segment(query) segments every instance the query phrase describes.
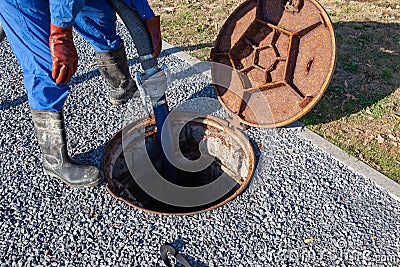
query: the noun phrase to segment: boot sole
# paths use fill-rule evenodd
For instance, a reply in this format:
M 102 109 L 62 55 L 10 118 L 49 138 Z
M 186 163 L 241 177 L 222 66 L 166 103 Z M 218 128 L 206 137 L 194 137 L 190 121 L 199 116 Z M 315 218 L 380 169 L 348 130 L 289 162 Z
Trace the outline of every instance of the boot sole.
M 127 103 L 129 99 L 120 100 L 118 99 L 111 99 L 110 97 L 110 101 L 112 105 L 121 105 Z
M 82 184 L 74 184 L 66 182 L 62 177 L 52 172 L 43 169 L 44 174 L 52 178 L 59 180 L 70 187 L 75 188 L 86 188 L 93 187 L 97 185 L 101 182 L 103 181 L 103 177 L 99 171 L 98 179 L 97 180 L 90 183 Z
M 123 98 L 122 99 L 114 98 L 110 96 L 109 99 L 112 105 L 121 105 L 126 103 L 130 100 L 132 99 L 136 99 L 140 97 L 140 95 L 138 91 L 138 89 L 135 90 L 135 91 Z
M 135 99 L 136 99 L 140 97 L 140 96 L 135 93 L 133 94 L 128 96 L 123 99 L 118 99 L 112 98 L 110 97 L 109 99 L 111 104 L 114 105 L 120 105 L 125 104 L 130 101 L 128 100 Z

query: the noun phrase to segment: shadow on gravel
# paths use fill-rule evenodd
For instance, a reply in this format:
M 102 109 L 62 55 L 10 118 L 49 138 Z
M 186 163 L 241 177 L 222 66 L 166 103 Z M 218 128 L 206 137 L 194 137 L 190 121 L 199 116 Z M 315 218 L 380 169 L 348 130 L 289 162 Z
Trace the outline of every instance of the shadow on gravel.
M 205 47 L 212 47 L 212 43 L 206 43 L 204 44 L 200 44 L 191 46 L 183 47 L 175 47 L 163 50 L 160 55 L 160 58 L 177 53 L 183 51 L 191 51 L 199 49 Z M 77 75 L 74 75 L 72 79 L 71 80 L 71 85 L 75 85 L 80 84 L 86 81 L 87 79 L 96 77 L 100 77 L 100 73 L 98 70 L 97 66 L 95 65 L 93 70 Z M 179 78 L 184 79 L 194 74 L 190 72 L 184 71 L 177 74 L 173 75 L 172 79 L 177 78 L 180 74 Z M 128 66 L 132 66 L 136 65 L 140 63 L 138 57 L 137 57 L 133 59 L 128 59 Z
M 193 99 L 201 97 L 208 98 L 217 99 L 217 97 L 215 93 L 214 87 L 213 85 L 209 85 L 191 95 L 189 98 L 189 99 Z M 209 113 L 215 112 L 217 110 L 214 110 Z
M 19 105 L 28 101 L 27 95 L 26 94 L 24 95 L 19 97 L 13 100 L 9 101 L 5 101 L 0 103 L 0 110 L 2 111 L 19 106 Z
M 400 87 L 400 41 L 400 24 L 396 23 L 360 22 L 339 22 L 334 24 L 335 31 L 337 42 L 337 59 L 336 68 L 329 87 L 322 98 L 309 114 L 308 114 L 301 120 L 307 125 L 313 125 L 333 121 L 349 115 L 354 114 L 368 107 L 373 107 L 377 102 L 391 94 Z
M 85 82 L 89 79 L 91 78 L 100 77 L 101 76 L 99 71 L 97 65 L 95 65 L 92 70 L 79 74 L 74 75 L 71 81 L 70 85 L 77 85 Z M 137 64 L 139 64 L 139 59 L 137 58 L 133 59 L 128 59 L 128 64 L 129 66 L 133 66 Z

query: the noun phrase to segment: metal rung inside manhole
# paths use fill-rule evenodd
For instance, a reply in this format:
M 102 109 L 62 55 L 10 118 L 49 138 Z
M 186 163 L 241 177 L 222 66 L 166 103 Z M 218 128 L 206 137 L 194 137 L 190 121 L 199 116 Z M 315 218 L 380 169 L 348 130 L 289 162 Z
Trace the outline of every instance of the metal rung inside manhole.
M 173 205 L 159 200 L 159 196 L 140 185 L 144 182 L 152 189 L 166 188 L 148 173 L 151 168 L 161 172 L 161 160 L 157 136 L 157 132 L 154 119 L 144 119 L 130 124 L 119 132 L 111 139 L 104 152 L 102 164 L 102 169 L 108 183 L 106 187 L 112 195 L 130 205 L 145 211 L 163 214 L 190 214 L 213 209 L 222 205 L 233 199 L 245 189 L 249 183 L 255 167 L 255 160 L 253 148 L 244 133 L 228 127 L 227 122 L 218 118 L 191 113 L 183 113 L 173 112 L 171 126 L 173 134 L 179 142 L 174 154 L 178 162 L 194 162 L 196 167 L 201 153 L 211 162 L 204 169 L 193 171 L 184 171 L 178 166 L 177 171 L 177 177 L 174 183 L 181 192 L 173 194 L 166 192 L 164 196 L 177 200 L 181 197 L 188 196 L 188 192 L 194 197 L 200 195 L 206 200 L 215 199 L 202 205 Z M 205 190 L 207 185 L 216 187 L 221 195 L 215 195 L 214 190 Z M 142 160 L 148 157 L 150 166 L 145 166 Z M 179 160 L 178 153 L 182 153 L 184 160 Z

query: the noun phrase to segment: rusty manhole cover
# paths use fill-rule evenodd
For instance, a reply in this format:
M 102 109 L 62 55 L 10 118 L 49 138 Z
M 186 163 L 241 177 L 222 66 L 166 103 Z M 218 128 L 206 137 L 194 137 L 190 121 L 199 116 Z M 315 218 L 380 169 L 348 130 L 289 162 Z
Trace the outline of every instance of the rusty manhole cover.
M 307 113 L 319 100 L 328 86 L 335 64 L 335 41 L 332 23 L 323 8 L 315 0 L 248 0 L 239 7 L 228 19 L 220 31 L 211 55 L 212 61 L 229 66 L 247 76 L 249 83 L 232 72 L 230 76 L 229 86 L 215 85 L 216 94 L 226 109 L 246 124 L 259 127 L 278 127 L 286 125 L 298 119 Z M 217 71 L 213 71 L 213 79 L 222 79 L 215 75 L 222 75 Z
M 181 200 L 189 190 L 189 198 L 191 202 L 197 193 L 207 201 L 196 199 L 203 203 L 198 205 L 193 204 L 182 206 L 173 205 L 159 200 L 156 190 L 169 186 L 165 181 L 156 180 L 151 173 L 152 168 L 161 174 L 161 162 L 155 119 L 143 119 L 130 124 L 120 131 L 111 139 L 103 153 L 102 168 L 107 183 L 106 188 L 113 196 L 123 201 L 129 205 L 149 212 L 168 215 L 172 214 L 176 215 L 191 214 L 216 208 L 228 202 L 245 190 L 250 181 L 255 168 L 255 156 L 252 146 L 244 134 L 228 127 L 228 123 L 220 118 L 192 113 L 172 112 L 171 124 L 173 136 L 178 137 L 179 143 L 176 147 L 176 154 L 181 153 L 188 162 L 199 166 L 196 162 L 202 153 L 211 159 L 209 164 L 198 170 L 185 171 L 185 167 L 177 168 L 177 178 L 174 185 L 179 187 L 177 195 L 166 192 L 160 192 L 170 198 L 167 201 Z M 220 195 L 212 195 L 213 188 L 218 188 L 222 190 Z M 150 158 L 148 163 L 142 159 Z M 206 190 L 206 185 L 210 188 Z

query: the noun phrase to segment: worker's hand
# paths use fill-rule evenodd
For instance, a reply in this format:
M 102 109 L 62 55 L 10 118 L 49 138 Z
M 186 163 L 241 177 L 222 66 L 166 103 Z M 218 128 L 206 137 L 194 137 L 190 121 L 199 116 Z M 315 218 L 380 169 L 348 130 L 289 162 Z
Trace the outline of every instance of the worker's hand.
M 162 46 L 161 34 L 160 25 L 160 16 L 155 16 L 155 17 L 145 20 L 144 23 L 147 30 L 150 35 L 152 43 L 153 49 L 153 56 L 157 57 L 160 54 Z
M 52 77 L 56 82 L 58 84 L 67 84 L 77 70 L 78 60 L 77 52 L 73 42 L 72 28 L 64 28 L 51 24 L 50 26 L 50 30 L 49 45 L 52 58 Z

